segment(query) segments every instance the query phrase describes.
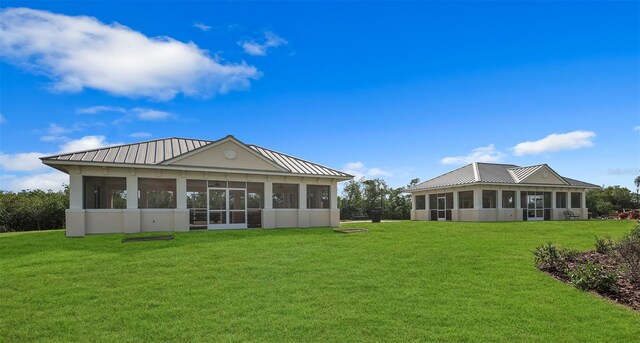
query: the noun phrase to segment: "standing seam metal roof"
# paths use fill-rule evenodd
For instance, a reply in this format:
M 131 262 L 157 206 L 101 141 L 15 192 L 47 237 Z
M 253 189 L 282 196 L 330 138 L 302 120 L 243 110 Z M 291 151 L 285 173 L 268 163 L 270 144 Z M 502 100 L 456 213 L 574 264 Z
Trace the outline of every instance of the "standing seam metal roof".
M 409 192 L 439 188 L 472 184 L 479 183 L 491 183 L 528 185 L 526 183 L 521 183 L 521 181 L 535 172 L 545 165 L 540 165 L 521 167 L 516 165 L 508 164 L 480 163 L 473 163 L 423 182 L 407 189 L 405 191 Z M 600 187 L 583 181 L 562 177 L 569 186 L 584 187 Z M 476 172 L 480 178 L 475 178 Z
M 220 141 L 214 141 L 180 138 L 167 138 L 142 142 L 69 153 L 40 158 L 44 161 L 70 161 L 82 163 L 103 163 L 145 165 L 157 165 L 176 157 Z M 352 177 L 352 175 L 308 161 L 255 145 L 246 145 L 240 142 L 254 152 L 291 173 L 306 175 Z

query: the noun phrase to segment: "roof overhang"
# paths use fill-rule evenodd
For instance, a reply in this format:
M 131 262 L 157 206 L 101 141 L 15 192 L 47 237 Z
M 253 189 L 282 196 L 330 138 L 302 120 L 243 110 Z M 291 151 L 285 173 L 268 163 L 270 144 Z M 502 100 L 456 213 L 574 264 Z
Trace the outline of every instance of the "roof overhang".
M 547 188 L 564 188 L 587 189 L 597 189 L 602 187 L 594 185 L 590 186 L 586 185 L 552 184 L 516 183 L 502 183 L 480 182 L 476 183 L 471 183 L 455 185 L 451 185 L 441 186 L 419 189 L 405 189 L 402 193 L 411 193 L 427 191 L 435 190 L 460 188 L 472 186 L 496 186 L 516 188 L 532 187 Z
M 313 178 L 332 179 L 340 181 L 347 181 L 353 179 L 353 176 L 337 176 L 327 175 L 303 174 L 288 172 L 267 171 L 263 170 L 243 169 L 217 168 L 209 168 L 194 166 L 178 166 L 159 164 L 152 165 L 146 164 L 125 164 L 111 163 L 89 162 L 83 162 L 63 160 L 47 160 L 46 157 L 41 158 L 43 163 L 68 174 L 69 172 L 67 167 L 79 166 L 77 167 L 100 167 L 130 169 L 165 170 L 202 172 L 219 173 L 245 174 L 254 175 L 270 175 L 275 176 L 298 177 Z

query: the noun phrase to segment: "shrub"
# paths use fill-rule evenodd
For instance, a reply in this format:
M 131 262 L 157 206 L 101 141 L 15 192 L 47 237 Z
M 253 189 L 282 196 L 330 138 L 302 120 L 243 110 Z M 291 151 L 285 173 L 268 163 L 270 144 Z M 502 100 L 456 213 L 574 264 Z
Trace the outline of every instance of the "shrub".
M 538 247 L 533 251 L 536 266 L 541 269 L 553 271 L 563 271 L 567 268 L 567 263 L 573 259 L 577 254 L 578 252 L 557 246 L 549 241 L 547 244 Z
M 600 239 L 596 236 L 596 239 L 595 248 L 598 253 L 604 254 L 608 252 L 613 248 L 614 244 L 609 235 L 606 238 Z
M 609 294 L 613 294 L 617 292 L 616 282 L 617 278 L 616 273 L 605 270 L 604 268 L 589 261 L 587 264 L 578 265 L 574 271 L 569 271 L 568 275 L 572 283 L 578 288 L 582 290 L 594 290 L 600 293 Z
M 629 213 L 627 212 L 623 212 L 619 214 L 619 219 L 627 219 L 627 218 L 629 215 Z
M 634 211 L 630 213 L 629 218 L 632 219 L 640 219 L 640 212 L 636 211 Z
M 631 233 L 621 239 L 615 247 L 618 256 L 622 262 L 629 277 L 632 281 L 639 282 L 640 280 L 640 226 L 637 226 Z

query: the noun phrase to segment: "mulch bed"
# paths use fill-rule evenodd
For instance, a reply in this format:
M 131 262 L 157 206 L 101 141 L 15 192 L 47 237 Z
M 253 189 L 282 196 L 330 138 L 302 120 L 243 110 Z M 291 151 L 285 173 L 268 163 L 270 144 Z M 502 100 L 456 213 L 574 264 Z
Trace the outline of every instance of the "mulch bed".
M 614 271 L 617 276 L 617 294 L 601 294 L 593 292 L 618 303 L 640 312 L 640 282 L 632 282 L 622 269 L 622 263 L 606 254 L 599 253 L 594 251 L 580 253 L 568 263 L 568 270 L 575 270 L 577 265 L 586 263 L 590 261 L 601 266 L 609 271 Z M 541 269 L 555 278 L 569 284 L 571 282 L 565 272 L 556 270 Z
M 173 240 L 175 236 L 171 235 L 161 235 L 157 236 L 152 236 L 140 237 L 124 238 L 122 241 L 123 243 L 132 242 L 146 241 L 163 240 Z
M 333 230 L 337 233 L 357 233 L 368 232 L 368 229 L 360 228 L 352 228 L 348 229 L 339 229 Z

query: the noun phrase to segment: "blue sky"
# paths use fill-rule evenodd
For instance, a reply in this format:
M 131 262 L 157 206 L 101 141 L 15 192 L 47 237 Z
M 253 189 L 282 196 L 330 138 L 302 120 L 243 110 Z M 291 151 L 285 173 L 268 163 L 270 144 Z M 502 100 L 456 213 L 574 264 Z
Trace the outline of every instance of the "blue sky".
M 546 163 L 562 175 L 602 185 L 620 185 L 634 189 L 633 180 L 640 172 L 640 4 L 636 2 L 287 2 L 56 2 L 2 2 L 0 44 L 0 189 L 59 188 L 66 176 L 39 163 L 39 155 L 173 136 L 216 140 L 230 133 L 245 142 L 263 146 L 366 177 L 382 177 L 395 187 L 406 185 L 413 177 L 425 180 L 475 160 L 523 165 Z

